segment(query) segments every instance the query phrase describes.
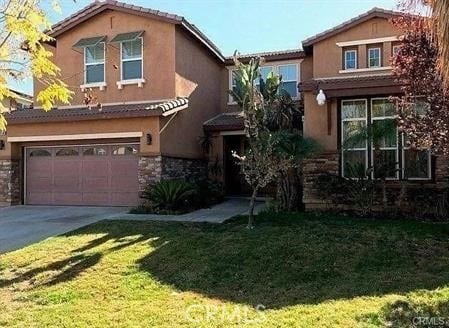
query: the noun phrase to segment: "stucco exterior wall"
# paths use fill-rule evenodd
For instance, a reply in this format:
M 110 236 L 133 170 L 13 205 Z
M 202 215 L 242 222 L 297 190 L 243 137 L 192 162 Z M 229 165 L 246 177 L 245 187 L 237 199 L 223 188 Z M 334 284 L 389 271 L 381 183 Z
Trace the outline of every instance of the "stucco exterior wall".
M 331 103 L 331 135 L 328 134 L 328 117 L 327 104 L 323 106 L 318 105 L 315 98 L 317 96 L 312 92 L 304 92 L 304 115 L 305 119 L 303 124 L 304 136 L 315 139 L 323 148 L 326 151 L 334 151 L 337 149 L 338 141 L 337 132 L 338 134 L 337 107 L 337 99 L 330 99 Z
M 54 62 L 60 67 L 62 74 L 61 78 L 68 84 L 70 89 L 75 92 L 71 104 L 76 105 L 82 104 L 83 96 L 79 86 L 84 84 L 84 60 L 83 49 L 73 48 L 71 47 L 82 38 L 107 35 L 105 62 L 106 88 L 101 92 L 97 87 L 93 90 L 99 102 L 105 103 L 129 101 L 168 99 L 175 97 L 175 26 L 169 23 L 135 15 L 108 10 L 78 25 L 69 31 L 57 37 L 57 47 L 52 49 L 54 53 Z M 144 30 L 143 39 L 143 76 L 146 82 L 141 89 L 136 84 L 123 86 L 123 89 L 119 90 L 116 83 L 120 78 L 120 45 L 108 43 L 112 38 L 120 33 L 132 32 Z M 35 83 L 34 95 L 38 94 L 42 87 L 39 83 Z
M 384 18 L 373 18 L 346 31 L 330 37 L 313 45 L 313 72 L 314 78 L 319 78 L 342 75 L 338 71 L 342 69 L 342 48 L 336 45 L 337 42 L 342 42 L 389 37 L 400 35 L 399 31 L 395 30 L 390 21 Z M 366 45 L 359 45 L 358 68 L 364 68 L 367 66 L 366 61 Z M 385 43 L 383 47 L 383 52 L 382 56 L 383 66 L 388 66 L 391 55 L 391 43 L 388 41 L 389 46 Z M 364 72 L 361 74 L 369 74 L 369 72 Z
M 8 137 L 42 136 L 65 135 L 87 134 L 100 133 L 129 132 L 143 132 L 143 136 L 140 140 L 140 151 L 144 154 L 160 154 L 159 124 L 159 117 L 148 117 L 146 118 L 127 118 L 104 120 L 81 121 L 67 122 L 40 123 L 26 124 L 17 124 L 8 126 Z M 16 145 L 16 153 L 19 149 L 18 144 L 10 144 L 8 147 L 12 156 L 15 157 L 19 154 L 14 154 L 14 148 Z M 151 133 L 152 137 L 152 144 L 147 146 L 146 137 L 146 133 Z M 83 139 L 83 143 L 90 142 Z M 9 154 L 5 152 L 5 158 Z M 0 151 L 0 156 L 2 155 Z
M 200 45 L 182 30 L 177 29 L 175 49 L 176 53 L 176 97 L 189 97 L 189 107 L 179 112 L 176 117 L 168 122 L 172 117 L 166 117 L 161 120 L 161 128 L 166 127 L 161 135 L 161 152 L 168 156 L 192 158 L 199 158 L 205 156 L 200 145 L 200 139 L 203 135 L 203 122 L 217 115 L 220 111 L 220 99 L 222 87 L 222 82 L 220 78 L 224 69 L 223 64 L 218 61 L 214 58 Z

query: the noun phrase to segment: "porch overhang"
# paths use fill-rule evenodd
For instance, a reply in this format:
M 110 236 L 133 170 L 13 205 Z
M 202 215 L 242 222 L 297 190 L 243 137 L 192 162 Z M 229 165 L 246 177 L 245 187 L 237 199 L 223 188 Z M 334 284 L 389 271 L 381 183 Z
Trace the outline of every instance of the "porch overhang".
M 240 131 L 244 129 L 244 125 L 243 114 L 242 112 L 232 112 L 230 113 L 222 113 L 218 115 L 203 123 L 203 127 L 205 132 L 211 132 L 232 131 Z
M 390 74 L 380 74 L 378 75 L 366 75 L 346 77 L 333 77 L 318 79 L 314 79 L 303 82 L 300 85 L 300 90 L 306 92 L 316 92 L 321 89 L 323 90 L 327 98 L 373 95 L 391 95 L 401 93 L 401 85 L 396 82 L 394 76 Z

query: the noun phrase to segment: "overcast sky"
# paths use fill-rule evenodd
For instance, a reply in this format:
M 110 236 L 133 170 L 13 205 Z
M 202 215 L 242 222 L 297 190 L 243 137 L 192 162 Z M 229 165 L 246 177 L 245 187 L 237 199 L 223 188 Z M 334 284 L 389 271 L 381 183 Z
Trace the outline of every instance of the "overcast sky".
M 236 49 L 241 53 L 248 53 L 299 48 L 302 40 L 341 23 L 375 7 L 387 9 L 396 9 L 397 0 L 123 0 L 126 2 L 183 16 L 198 27 L 219 47 L 224 55 L 232 55 Z M 55 23 L 68 16 L 92 2 L 91 0 L 61 0 L 62 14 L 54 13 L 49 6 L 48 11 L 51 21 Z M 17 90 L 32 94 L 32 81 L 11 85 Z M 43 0 L 43 2 L 50 2 L 50 0 Z

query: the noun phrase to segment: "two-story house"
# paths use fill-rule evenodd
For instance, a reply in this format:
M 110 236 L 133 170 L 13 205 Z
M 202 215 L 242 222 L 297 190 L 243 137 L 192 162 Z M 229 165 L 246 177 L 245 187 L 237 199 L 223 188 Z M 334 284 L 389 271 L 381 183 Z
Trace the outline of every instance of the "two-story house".
M 61 70 L 61 78 L 74 93 L 70 106 L 58 106 L 47 113 L 39 108 L 10 112 L 7 116 L 8 126 L 6 136 L 0 137 L 5 145 L 0 151 L 0 203 L 7 204 L 105 205 L 136 205 L 139 201 L 139 192 L 150 182 L 167 177 L 192 178 L 205 175 L 204 155 L 198 139 L 203 135 L 202 123 L 220 112 L 221 83 L 220 78 L 225 70 L 224 63 L 225 59 L 215 45 L 197 28 L 182 17 L 115 1 L 99 1 L 91 4 L 53 26 L 50 33 L 54 40 L 47 45 L 54 55 L 54 60 Z M 35 82 L 34 95 L 43 87 Z M 86 94 L 93 100 L 86 106 Z
M 325 152 L 306 165 L 304 173 L 304 204 L 310 209 L 322 207 L 326 200 L 322 199 L 317 195 L 315 183 L 317 176 L 323 173 L 337 174 L 347 178 L 353 178 L 354 167 L 361 167 L 375 178 L 380 166 L 387 175 L 388 183 L 394 188 L 399 186 L 398 181 L 406 179 L 417 188 L 430 188 L 437 189 L 442 186 L 447 173 L 447 165 L 443 165 L 443 158 L 431 155 L 428 149 L 410 149 L 405 141 L 405 136 L 397 130 L 396 136 L 377 141 L 379 149 L 374 150 L 373 140 L 363 139 L 356 143 L 344 143 L 350 136 L 371 128 L 375 131 L 376 125 L 395 120 L 396 108 L 390 97 L 401 94 L 401 87 L 396 83 L 392 74 L 391 60 L 393 55 L 400 45 L 401 32 L 392 24 L 392 19 L 401 13 L 375 8 L 363 14 L 306 40 L 302 43 L 305 55 L 302 65 L 303 77 L 300 88 L 304 96 L 304 135 L 316 139 L 323 147 Z M 417 110 L 427 105 L 418 100 L 416 104 Z
M 70 106 L 58 106 L 47 113 L 38 107 L 13 111 L 7 115 L 8 125 L 7 135 L 0 136 L 0 204 L 113 205 L 136 205 L 139 201 L 139 193 L 148 183 L 167 178 L 195 179 L 207 176 L 205 145 L 209 146 L 209 173 L 223 180 L 229 194 L 245 193 L 245 185 L 230 151 L 244 149 L 243 120 L 236 104 L 228 92 L 235 87 L 233 59 L 224 57 L 213 43 L 197 28 L 182 17 L 115 1 L 107 0 L 91 4 L 54 26 L 50 34 L 55 40 L 47 45 L 54 55 L 54 60 L 61 69 L 61 77 L 75 93 Z M 379 152 L 367 141 L 350 147 L 343 147 L 348 134 L 395 118 L 395 108 L 389 97 L 401 92 L 392 75 L 390 64 L 392 55 L 400 44 L 401 31 L 395 29 L 390 20 L 399 13 L 375 8 L 368 12 L 304 41 L 300 49 L 239 56 L 244 63 L 259 55 L 265 59 L 260 71 L 262 79 L 272 71 L 282 75 L 284 89 L 290 93 L 303 111 L 302 133 L 323 145 L 324 152 L 306 164 L 304 171 L 304 201 L 308 209 L 320 208 L 325 201 L 317 196 L 314 185 L 317 176 L 323 173 L 332 173 L 351 178 L 350 166 L 361 165 L 367 169 L 376 165 L 378 153 L 391 167 L 389 181 L 393 184 L 402 179 L 413 180 L 417 187 L 440 187 L 447 171 L 440 157 L 432 156 L 428 150 L 408 149 L 401 134 L 382 142 Z M 35 82 L 35 95 L 43 87 Z

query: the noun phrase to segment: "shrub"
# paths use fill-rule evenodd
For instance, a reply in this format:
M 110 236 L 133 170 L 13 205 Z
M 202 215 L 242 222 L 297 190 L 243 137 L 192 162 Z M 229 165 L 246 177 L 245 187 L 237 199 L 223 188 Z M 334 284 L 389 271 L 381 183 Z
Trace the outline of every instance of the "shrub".
M 194 198 L 196 207 L 201 208 L 208 207 L 211 205 L 219 203 L 223 201 L 225 196 L 224 187 L 221 182 L 204 179 L 197 182 L 195 186 L 196 191 L 195 192 L 197 197 Z
M 190 183 L 180 180 L 163 180 L 153 185 L 149 185 L 142 194 L 142 198 L 147 200 L 154 209 L 159 210 L 173 212 L 188 208 L 191 205 L 192 197 L 195 193 L 195 187 Z

